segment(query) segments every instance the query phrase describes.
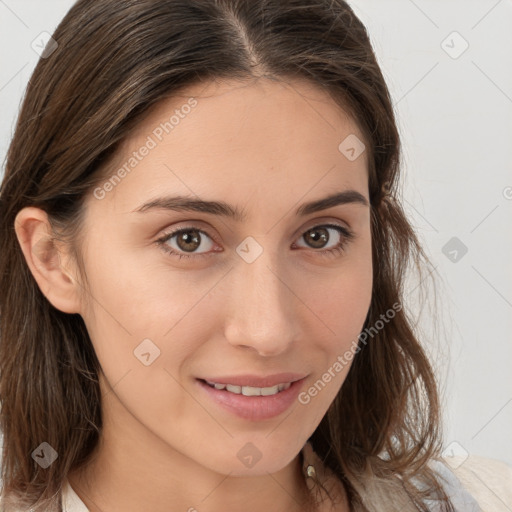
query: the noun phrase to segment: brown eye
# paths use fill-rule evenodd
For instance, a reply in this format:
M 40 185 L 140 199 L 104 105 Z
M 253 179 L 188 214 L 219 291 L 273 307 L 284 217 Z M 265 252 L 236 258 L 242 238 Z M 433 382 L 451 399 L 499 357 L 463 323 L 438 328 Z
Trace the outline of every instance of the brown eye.
M 316 226 L 306 231 L 301 238 L 305 240 L 308 248 L 319 249 L 318 251 L 314 251 L 326 256 L 332 256 L 341 253 L 352 239 L 356 236 L 354 233 L 348 229 L 342 226 L 334 224 Z M 332 242 L 330 246 L 326 245 Z
M 188 230 L 186 231 L 182 231 L 177 234 L 176 241 L 178 247 L 186 252 L 192 252 L 196 250 L 200 245 L 201 241 L 201 237 L 198 233 L 198 230 Z
M 160 239 L 157 242 L 164 250 L 174 256 L 180 257 L 205 256 L 209 255 L 213 244 L 211 237 L 205 232 L 193 227 L 186 227 L 174 231 L 165 235 Z M 196 251 L 201 247 L 206 252 L 200 252 Z
M 324 244 L 328 242 L 330 237 L 329 233 L 327 229 L 323 227 L 318 227 L 307 231 L 305 235 L 303 235 L 308 244 L 314 248 L 323 248 Z

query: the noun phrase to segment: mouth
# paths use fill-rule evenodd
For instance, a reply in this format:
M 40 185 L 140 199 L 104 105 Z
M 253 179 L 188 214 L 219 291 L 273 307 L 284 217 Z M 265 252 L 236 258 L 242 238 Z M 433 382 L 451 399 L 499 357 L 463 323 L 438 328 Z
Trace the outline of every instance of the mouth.
M 218 390 L 225 390 L 228 392 L 236 394 L 241 394 L 245 396 L 272 396 L 287 389 L 291 386 L 291 382 L 282 383 L 269 387 L 264 387 L 242 386 L 231 384 L 227 384 L 217 383 L 205 380 L 202 380 L 209 386 Z
M 306 377 L 298 378 L 294 377 L 269 385 L 264 386 L 242 385 L 241 381 L 255 380 L 254 378 L 248 377 L 244 379 L 232 379 L 238 382 L 216 382 L 216 380 L 226 380 L 220 379 L 213 380 L 199 378 L 195 380 L 201 389 L 214 404 L 241 418 L 253 421 L 271 419 L 285 412 L 296 399 Z

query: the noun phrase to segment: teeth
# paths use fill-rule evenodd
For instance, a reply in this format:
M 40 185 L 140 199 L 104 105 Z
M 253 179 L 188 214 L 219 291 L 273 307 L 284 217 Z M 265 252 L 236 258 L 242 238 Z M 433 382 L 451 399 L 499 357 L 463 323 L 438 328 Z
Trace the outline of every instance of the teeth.
M 229 385 L 225 385 L 225 389 L 233 393 L 240 394 L 242 391 L 242 387 L 240 386 L 233 385 L 227 384 Z
M 279 385 L 276 385 L 272 387 L 262 388 L 260 390 L 260 395 L 265 396 L 273 395 L 279 392 Z
M 248 386 L 240 386 L 228 384 L 222 384 L 216 383 L 209 381 L 205 381 L 211 386 L 218 390 L 225 390 L 237 394 L 242 394 L 245 396 L 268 396 L 277 394 L 277 393 L 287 389 L 291 386 L 291 383 L 283 383 L 270 387 L 263 387 L 263 388 Z

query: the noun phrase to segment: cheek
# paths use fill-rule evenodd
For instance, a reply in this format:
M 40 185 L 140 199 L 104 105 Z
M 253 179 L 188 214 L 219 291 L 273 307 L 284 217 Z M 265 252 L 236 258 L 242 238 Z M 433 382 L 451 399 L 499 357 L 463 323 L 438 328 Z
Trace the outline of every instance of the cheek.
M 371 297 L 371 282 L 359 287 L 354 281 L 354 287 L 346 286 L 342 290 L 332 291 L 329 295 L 329 299 L 323 302 L 317 297 L 315 303 L 322 322 L 317 322 L 315 342 L 315 350 L 311 352 L 311 360 L 315 362 L 314 367 L 316 371 L 298 397 L 298 401 L 307 411 L 308 419 L 312 425 L 318 424 L 338 394 L 347 376 L 354 359 L 357 355 L 360 335 L 366 318 Z
M 305 303 L 321 321 L 319 327 L 324 323 L 323 330 L 331 335 L 325 338 L 336 344 L 341 348 L 360 333 L 367 315 L 371 303 L 373 282 L 371 252 L 367 250 L 354 253 L 335 270 L 331 269 L 325 274 L 316 279 L 312 276 L 302 285 L 301 296 L 306 298 Z
M 170 375 L 164 370 L 177 368 L 180 362 L 195 351 L 194 338 L 200 340 L 195 331 L 199 326 L 191 328 L 200 308 L 200 301 L 211 286 L 199 281 L 193 282 L 192 274 L 163 266 L 161 258 L 155 262 L 145 261 L 137 251 L 120 250 L 112 243 L 105 252 L 87 254 L 86 267 L 91 293 L 88 294 L 90 306 L 83 316 L 97 355 L 108 381 L 113 384 L 129 371 L 133 381 L 138 371 L 152 369 L 145 375 L 158 380 L 156 389 L 169 389 Z M 167 381 L 164 386 L 160 386 L 162 379 Z M 187 340 L 180 344 L 175 340 Z
M 305 392 L 303 404 L 311 403 L 313 407 L 322 410 L 326 409 L 339 391 L 357 354 L 358 343 L 371 302 L 373 285 L 371 252 L 368 250 L 359 254 L 330 274 L 329 278 L 323 277 L 317 281 L 309 280 L 309 285 L 301 290 L 302 297 L 306 297 L 305 303 L 313 314 L 308 314 L 309 335 L 307 339 L 314 340 L 315 346 L 313 356 L 316 362 L 315 366 L 318 370 Z
M 152 264 L 141 264 L 141 258 L 109 254 L 105 252 L 98 257 L 90 259 L 91 263 L 87 268 L 92 295 L 91 308 L 84 319 L 107 384 L 115 390 L 115 394 L 126 409 L 143 423 L 149 422 L 154 426 L 169 427 L 177 417 L 204 417 L 204 411 L 182 391 L 180 371 L 183 365 L 196 351 L 207 335 L 195 320 L 202 312 L 201 299 L 212 285 L 203 283 L 191 283 L 190 273 L 171 271 Z
M 125 247 L 112 241 L 100 252 L 89 251 L 87 263 L 87 272 L 92 292 L 92 311 L 89 316 L 100 327 L 106 329 L 109 325 L 134 338 L 154 336 L 158 338 L 164 337 L 187 313 L 207 290 L 203 282 L 194 274 L 165 264 L 165 255 L 156 247 L 135 248 Z M 90 244 L 100 246 L 98 240 Z

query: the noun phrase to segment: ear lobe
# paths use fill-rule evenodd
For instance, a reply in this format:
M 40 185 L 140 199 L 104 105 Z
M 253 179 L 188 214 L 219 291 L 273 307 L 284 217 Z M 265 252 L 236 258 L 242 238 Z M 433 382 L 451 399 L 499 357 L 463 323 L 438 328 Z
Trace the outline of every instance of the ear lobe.
M 66 313 L 80 313 L 79 285 L 70 272 L 62 263 L 70 259 L 52 238 L 51 233 L 51 227 L 46 212 L 38 208 L 32 207 L 25 207 L 17 213 L 14 225 L 18 240 L 28 266 L 41 291 L 53 306 Z

